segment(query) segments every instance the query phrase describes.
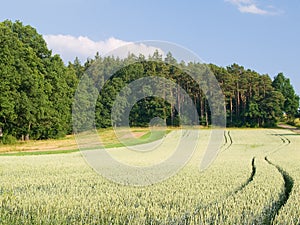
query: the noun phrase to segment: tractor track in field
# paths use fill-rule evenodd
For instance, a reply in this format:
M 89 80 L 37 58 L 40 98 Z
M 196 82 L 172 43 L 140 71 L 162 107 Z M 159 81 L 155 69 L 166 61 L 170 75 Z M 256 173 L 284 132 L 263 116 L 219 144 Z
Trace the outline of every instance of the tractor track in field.
M 186 213 L 182 216 L 181 220 L 176 222 L 176 224 L 189 224 L 193 217 L 198 214 L 200 210 L 204 210 L 216 204 L 221 201 L 224 201 L 230 197 L 240 192 L 252 182 L 256 173 L 255 159 L 257 158 L 253 157 L 251 161 L 251 173 L 248 179 L 238 187 L 223 197 L 222 199 L 216 200 L 206 205 L 202 205 L 195 208 L 194 212 L 190 213 Z M 229 149 L 233 144 L 233 139 L 231 135 L 230 131 L 224 131 L 224 136 L 225 142 L 221 147 L 221 152 L 223 152 Z
M 272 225 L 275 218 L 279 213 L 280 209 L 286 204 L 289 198 L 293 188 L 294 184 L 294 179 L 283 169 L 279 166 L 275 164 L 272 163 L 266 156 L 265 159 L 266 162 L 275 167 L 282 176 L 284 181 L 284 189 L 281 194 L 280 192 L 280 197 L 278 201 L 274 202 L 270 208 L 268 209 L 267 210 L 267 214 L 264 219 L 265 219 L 265 224 Z
M 273 203 L 271 207 L 267 209 L 264 213 L 266 215 L 264 219 L 265 223 L 263 224 L 271 225 L 273 221 L 278 214 L 281 208 L 285 205 L 288 200 L 294 184 L 293 178 L 285 171 L 280 167 L 274 164 L 268 160 L 267 155 L 264 160 L 273 167 L 274 165 L 281 174 L 284 180 L 284 189 L 282 193 L 280 193 L 280 197 L 278 201 Z M 228 198 L 240 192 L 252 182 L 256 174 L 255 157 L 253 157 L 251 163 L 252 169 L 251 174 L 247 181 L 231 192 L 227 194 L 224 198 L 214 201 L 206 205 L 196 207 L 193 213 L 186 213 L 180 218 L 182 219 L 175 224 L 189 224 L 193 217 L 197 215 L 200 210 L 204 210 L 216 204 L 221 201 L 225 201 Z M 291 141 L 283 134 L 278 134 L 273 131 L 269 134 L 279 137 L 282 143 L 271 152 L 269 154 L 273 154 L 291 144 Z M 225 143 L 221 147 L 221 152 L 228 150 L 233 144 L 233 140 L 230 131 L 224 131 L 224 135 Z
M 265 161 L 270 165 L 276 168 L 281 175 L 284 181 L 284 189 L 280 195 L 279 200 L 273 203 L 271 207 L 270 207 L 264 212 L 262 213 L 266 215 L 264 219 L 264 224 L 270 225 L 274 223 L 273 222 L 275 218 L 279 213 L 280 209 L 286 204 L 292 191 L 294 183 L 294 179 L 289 175 L 287 171 L 286 171 L 278 165 L 275 164 L 268 159 L 268 156 L 265 156 Z M 273 154 L 283 149 L 289 145 L 291 144 L 291 140 L 288 138 L 283 134 L 275 133 L 277 132 L 273 131 L 269 134 L 279 137 L 282 142 L 281 145 L 280 145 L 268 154 L 269 155 Z
M 284 145 L 287 145 L 291 143 L 291 141 L 283 134 L 273 133 L 273 135 L 278 136 L 280 138 Z
M 269 153 L 270 154 L 268 155 L 273 154 L 282 149 L 285 147 L 286 147 L 291 144 L 291 140 L 288 138 L 283 134 L 279 134 L 274 131 L 269 134 L 277 137 L 279 137 L 282 142 L 279 146 L 277 146 L 274 150 Z
M 237 188 L 231 192 L 228 193 L 225 197 L 220 200 L 216 200 L 206 205 L 203 205 L 196 207 L 193 213 L 186 213 L 182 216 L 181 220 L 176 222 L 176 224 L 180 224 L 181 225 L 185 224 L 189 224 L 193 217 L 198 214 L 200 210 L 204 210 L 212 206 L 212 205 L 216 205 L 219 202 L 224 201 L 228 198 L 240 192 L 248 185 L 252 182 L 256 173 L 255 158 L 256 157 L 253 157 L 251 163 L 252 170 L 251 171 L 250 177 L 242 184 Z
M 222 150 L 220 151 L 223 152 L 227 150 L 232 146 L 233 142 L 232 135 L 231 137 L 230 131 L 224 131 L 224 136 L 225 142 L 221 147 Z

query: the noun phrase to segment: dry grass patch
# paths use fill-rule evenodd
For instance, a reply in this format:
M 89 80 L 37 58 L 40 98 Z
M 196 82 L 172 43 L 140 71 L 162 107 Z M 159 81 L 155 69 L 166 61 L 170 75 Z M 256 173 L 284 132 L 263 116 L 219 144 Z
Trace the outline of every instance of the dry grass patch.
M 68 135 L 64 138 L 60 139 L 38 140 L 23 141 L 19 141 L 15 144 L 7 145 L 0 144 L 0 153 L 9 153 L 24 152 L 47 151 L 57 151 L 70 150 L 74 150 L 78 149 L 78 147 L 74 135 Z M 98 133 L 104 146 L 110 146 L 120 144 L 120 142 L 116 135 L 114 130 L 111 128 L 104 129 L 98 129 Z M 132 137 L 136 138 L 140 138 L 146 134 L 150 132 L 149 128 L 130 128 L 132 135 L 128 134 L 124 128 L 124 135 L 120 138 L 129 140 L 133 138 Z

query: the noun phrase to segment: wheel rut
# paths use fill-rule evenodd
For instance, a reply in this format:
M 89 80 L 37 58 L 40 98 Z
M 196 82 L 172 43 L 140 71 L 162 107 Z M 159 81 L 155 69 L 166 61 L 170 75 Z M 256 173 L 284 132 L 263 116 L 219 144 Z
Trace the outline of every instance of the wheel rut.
M 285 134 L 281 134 L 275 133 L 274 131 L 270 134 L 272 135 L 280 138 L 280 139 L 282 143 L 277 147 L 269 153 L 270 154 L 268 155 L 273 154 L 282 149 L 286 147 L 291 144 L 291 140 L 284 135 Z
M 224 135 L 225 143 L 222 145 L 221 150 L 222 148 L 221 152 L 223 152 L 230 148 L 232 146 L 233 142 L 233 141 L 230 131 L 224 131 Z
M 224 201 L 231 196 L 232 196 L 240 192 L 248 185 L 252 182 L 254 178 L 256 173 L 255 158 L 254 156 L 251 162 L 251 166 L 252 168 L 250 176 L 243 184 L 231 192 L 229 193 L 223 198 L 220 200 L 223 201 Z M 175 224 L 189 224 L 192 218 L 198 214 L 200 210 L 204 210 L 217 203 L 221 201 L 219 200 L 216 200 L 206 205 L 202 205 L 196 208 L 195 209 L 193 213 L 185 213 L 182 217 L 180 221 L 176 221 L 179 222 Z
M 294 184 L 294 179 L 283 169 L 279 166 L 272 163 L 266 156 L 265 159 L 266 162 L 275 167 L 282 176 L 284 181 L 284 189 L 280 195 L 279 200 L 273 203 L 273 204 L 268 210 L 269 212 L 265 218 L 265 224 L 269 225 L 273 224 L 273 222 L 275 218 L 279 213 L 280 209 L 286 204 L 289 198 L 293 188 Z
M 273 164 L 272 162 L 268 160 L 267 155 L 264 160 L 272 166 L 274 166 L 282 176 L 284 181 L 284 189 L 280 195 L 279 200 L 273 203 L 269 208 L 264 211 L 264 224 L 271 225 L 278 214 L 280 210 L 287 202 L 292 191 L 294 183 L 293 179 L 287 172 L 277 165 Z M 252 170 L 250 176 L 247 181 L 242 184 L 237 188 L 231 192 L 227 194 L 224 198 L 214 201 L 206 205 L 202 205 L 196 208 L 195 208 L 194 212 L 190 213 L 185 213 L 181 218 L 181 220 L 176 224 L 189 224 L 193 217 L 197 215 L 200 210 L 204 210 L 216 204 L 217 202 L 224 201 L 228 198 L 240 192 L 252 182 L 256 174 L 256 170 L 255 162 L 257 158 L 253 157 L 251 162 Z M 279 137 L 282 143 L 276 148 L 268 155 L 273 154 L 278 151 L 292 143 L 284 134 L 272 133 L 270 134 Z M 227 150 L 233 145 L 233 140 L 230 131 L 224 131 L 224 136 L 225 142 L 221 148 L 221 153 Z

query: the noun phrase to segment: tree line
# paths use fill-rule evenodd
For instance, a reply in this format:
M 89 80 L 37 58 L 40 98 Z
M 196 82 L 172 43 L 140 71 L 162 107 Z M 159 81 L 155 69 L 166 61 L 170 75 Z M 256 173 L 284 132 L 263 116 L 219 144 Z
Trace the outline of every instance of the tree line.
M 11 136 L 22 140 L 56 138 L 72 133 L 72 106 L 77 86 L 83 76 L 88 73 L 92 78 L 97 87 L 101 87 L 95 106 L 95 126 L 100 127 L 109 127 L 123 121 L 124 111 L 129 104 L 128 99 L 123 98 L 113 119 L 111 117 L 113 105 L 119 92 L 136 79 L 144 77 L 161 77 L 176 83 L 185 91 L 196 107 L 198 122 L 204 126 L 209 126 L 211 122 L 211 104 L 215 103 L 208 101 L 207 94 L 210 89 L 204 90 L 193 80 L 190 74 L 204 74 L 209 72 L 214 74 L 223 92 L 228 126 L 245 127 L 261 127 L 274 126 L 278 120 L 285 119 L 290 121 L 299 114 L 299 98 L 296 94 L 290 80 L 280 73 L 272 80 L 268 74 L 260 74 L 237 64 L 231 65 L 225 68 L 210 64 L 203 64 L 195 62 L 179 62 L 169 53 L 164 57 L 157 51 L 147 58 L 142 55 L 137 56 L 130 54 L 125 59 L 111 56 L 102 57 L 97 53 L 93 59 L 89 59 L 83 64 L 77 58 L 66 66 L 59 55 L 53 55 L 42 36 L 32 26 L 25 26 L 20 22 L 3 21 L 0 25 L 0 127 L 4 136 Z M 168 126 L 181 126 L 180 116 L 183 102 L 187 96 L 182 94 L 177 88 L 162 83 L 158 88 L 162 96 L 176 96 L 175 102 L 166 101 L 163 97 L 151 96 L 153 89 L 147 84 L 141 86 L 139 90 L 148 92 L 149 96 L 136 102 L 132 107 L 129 114 L 129 122 L 131 126 L 147 126 L 153 117 L 161 117 Z M 84 119 L 80 122 L 84 123 Z
M 52 53 L 47 47 L 46 43 L 43 38 L 35 29 L 30 26 L 25 26 L 20 22 L 3 21 L 0 25 L 0 124 L 4 138 L 8 135 L 23 140 L 28 140 L 30 137 L 34 139 L 44 139 L 61 137 L 72 131 L 71 122 L 71 109 L 73 94 L 78 81 L 74 70 L 70 67 L 66 67 L 61 58 L 57 55 L 52 55 Z

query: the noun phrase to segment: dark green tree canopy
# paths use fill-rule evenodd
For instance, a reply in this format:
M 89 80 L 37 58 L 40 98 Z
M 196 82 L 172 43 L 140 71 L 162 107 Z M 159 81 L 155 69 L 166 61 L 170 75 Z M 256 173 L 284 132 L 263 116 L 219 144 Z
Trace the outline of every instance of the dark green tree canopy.
M 297 114 L 299 106 L 299 96 L 295 94 L 294 88 L 293 87 L 290 82 L 291 81 L 282 74 L 284 73 L 279 73 L 274 79 L 272 85 L 272 86 L 284 96 L 283 103 L 281 110 L 283 111 L 287 114 L 288 118 L 292 118 Z
M 214 88 L 207 86 L 202 90 L 191 77 L 189 73 L 197 76 L 202 73 L 213 73 L 217 79 L 225 97 L 228 126 L 247 126 L 251 127 L 274 126 L 285 112 L 290 120 L 296 115 L 299 107 L 299 98 L 296 94 L 290 80 L 280 73 L 272 81 L 268 74 L 260 74 L 237 64 L 233 64 L 225 68 L 211 64 L 206 65 L 195 62 L 178 62 L 169 51 L 165 58 L 157 51 L 148 57 L 142 55 L 136 56 L 132 53 L 126 58 L 122 59 L 111 56 L 103 57 L 97 52 L 94 59 L 88 59 L 83 64 L 77 58 L 66 66 L 58 55 L 53 55 L 42 36 L 30 25 L 25 26 L 20 22 L 3 21 L 0 25 L 0 125 L 4 135 L 11 135 L 19 139 L 43 139 L 60 137 L 72 132 L 72 105 L 77 84 L 87 71 L 97 87 L 103 86 L 96 103 L 95 117 L 96 127 L 109 127 L 122 120 L 124 116 L 124 110 L 129 104 L 125 97 L 119 103 L 119 111 L 114 114 L 114 123 L 111 117 L 111 109 L 118 93 L 131 82 L 142 77 L 152 76 L 161 77 L 178 84 L 188 95 L 198 110 L 195 116 L 201 125 L 208 126 L 211 122 L 211 113 L 210 104 L 206 95 Z M 159 97 L 148 97 L 137 101 L 130 111 L 129 118 L 131 126 L 147 126 L 154 117 L 161 117 L 169 126 L 177 126 L 181 124 L 179 117 L 183 109 L 181 103 L 186 101 L 185 96 L 180 94 L 176 88 L 163 84 L 158 88 L 162 96 L 177 96 L 175 102 L 169 102 Z M 88 93 L 82 93 L 81 102 L 88 104 Z M 149 96 L 151 96 L 151 88 L 145 84 L 139 88 L 144 91 L 149 91 Z M 84 112 L 82 118 L 78 118 L 76 122 L 84 125 Z
M 75 72 L 66 68 L 58 55 L 51 56 L 51 51 L 47 49 L 46 43 L 41 35 L 37 33 L 35 29 L 30 26 L 25 26 L 20 22 L 3 21 L 0 25 L 0 87 L 1 91 L 0 100 L 0 127 L 2 127 L 4 134 L 9 134 L 22 139 L 28 139 L 31 137 L 36 139 L 43 138 L 52 138 L 66 135 L 71 129 L 71 113 L 70 109 L 72 96 L 76 85 L 74 85 L 77 81 Z

